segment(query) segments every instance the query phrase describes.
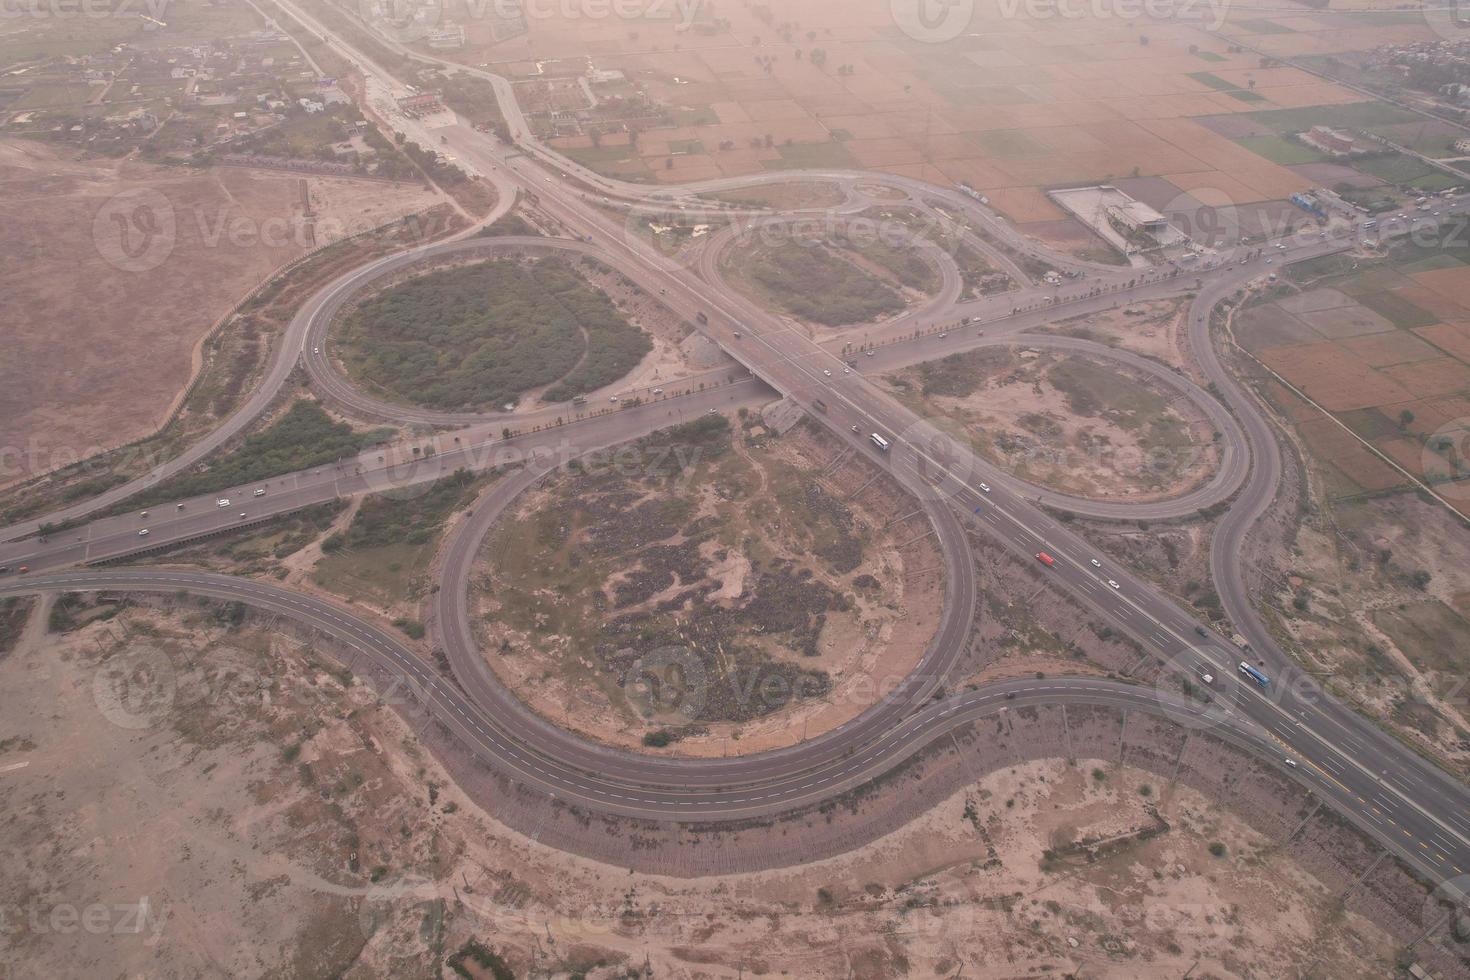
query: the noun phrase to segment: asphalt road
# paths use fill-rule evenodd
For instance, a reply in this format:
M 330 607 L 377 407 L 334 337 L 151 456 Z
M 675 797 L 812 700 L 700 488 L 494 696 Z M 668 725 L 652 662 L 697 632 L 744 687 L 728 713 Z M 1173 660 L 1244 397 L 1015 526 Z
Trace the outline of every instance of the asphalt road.
M 663 270 L 603 214 L 528 165 L 510 161 L 520 182 L 542 179 L 543 205 L 571 227 L 591 229 L 610 254 L 647 267 L 672 307 L 688 316 L 707 311 L 706 332 L 766 383 L 814 412 L 857 450 L 869 453 L 926 502 L 954 577 L 962 585 L 969 559 L 952 546 L 964 539 L 955 514 L 980 522 L 995 541 L 1025 557 L 1044 550 L 1055 559 L 1047 575 L 1085 606 L 1190 674 L 1214 673 L 1218 696 L 1211 708 L 1192 707 L 1164 692 L 1085 681 L 1026 682 L 1024 692 L 1044 700 L 1137 698 L 1142 710 L 1204 711 L 1215 730 L 1299 763 L 1292 771 L 1416 866 L 1442 877 L 1470 866 L 1466 790 L 1408 753 L 1390 737 L 1334 701 L 1291 690 L 1282 677 L 1264 691 L 1236 680 L 1234 648 L 1209 632 L 1200 637 L 1197 621 L 1147 583 L 1095 557 L 1083 540 L 1038 508 L 1022 487 L 998 474 L 988 493 L 976 477 L 991 472 L 970 454 L 955 454 L 933 429 L 856 377 L 846 383 L 834 356 L 715 282 L 694 282 L 685 270 Z M 975 712 L 1001 708 L 992 699 L 1017 689 L 991 687 L 918 707 L 941 679 L 919 677 L 908 691 L 834 733 L 785 750 L 713 764 L 656 759 L 555 740 L 564 757 L 542 754 L 551 725 L 518 730 L 525 711 L 473 718 L 485 705 L 469 698 L 445 698 L 448 724 L 531 784 L 576 794 L 609 810 L 649 816 L 708 819 L 775 811 L 864 782 Z M 328 612 L 305 608 L 318 600 L 260 594 L 270 586 L 191 573 L 89 571 L 2 581 L 0 595 L 49 588 L 185 588 L 264 604 L 315 622 Z M 137 521 L 157 521 L 147 537 L 192 536 L 229 523 L 236 497 L 228 508 L 191 500 L 170 514 L 115 518 L 83 541 L 51 541 L 35 558 L 34 569 L 137 550 Z M 370 460 L 293 477 L 257 499 L 250 487 L 251 507 L 288 509 L 324 496 L 378 490 L 393 483 Z M 1257 464 L 1220 534 L 1244 535 L 1274 491 L 1268 426 L 1239 390 L 1231 401 Z M 663 401 L 581 423 L 581 444 L 617 443 L 672 409 Z M 464 607 L 453 605 L 478 539 L 469 529 L 456 539 L 442 593 L 448 628 L 461 629 Z M 1222 568 L 1221 599 L 1241 609 L 1241 629 L 1259 631 L 1262 651 L 1277 655 L 1239 584 Z M 428 463 L 412 464 L 419 479 L 473 462 L 477 447 L 447 448 Z M 1221 293 L 1268 268 L 1264 257 L 1254 264 L 1213 273 Z M 1342 247 L 1336 242 L 1306 242 L 1270 258 L 1283 264 Z M 957 192 L 915 184 L 914 192 L 975 214 L 975 204 Z M 756 382 L 708 393 L 731 404 L 756 391 Z M 452 658 L 462 682 L 476 683 L 467 646 Z M 1024 250 L 1029 244 L 992 220 L 989 233 Z M 891 436 L 892 453 L 878 453 L 868 430 Z M 953 651 L 935 648 L 930 666 L 942 672 Z M 338 629 L 362 630 L 362 625 L 334 610 Z M 963 588 L 950 595 L 946 610 L 964 611 Z M 834 172 L 814 175 L 874 182 L 874 176 Z M 1118 516 L 1139 517 L 1142 511 L 1122 505 Z M 1101 277 L 1118 271 L 1104 266 L 1089 271 Z M 466 527 L 483 532 L 479 514 Z M 1084 310 L 1086 297 L 1066 309 Z M 249 507 L 240 522 L 257 519 Z

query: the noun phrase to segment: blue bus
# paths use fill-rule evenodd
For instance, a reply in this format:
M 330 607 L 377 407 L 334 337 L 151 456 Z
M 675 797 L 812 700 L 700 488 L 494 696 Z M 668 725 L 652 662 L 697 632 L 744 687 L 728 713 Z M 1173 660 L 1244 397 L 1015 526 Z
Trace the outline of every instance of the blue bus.
M 1239 665 L 1239 672 L 1247 676 L 1262 688 L 1268 687 L 1269 682 L 1269 678 L 1261 672 L 1246 662 L 1242 661 Z

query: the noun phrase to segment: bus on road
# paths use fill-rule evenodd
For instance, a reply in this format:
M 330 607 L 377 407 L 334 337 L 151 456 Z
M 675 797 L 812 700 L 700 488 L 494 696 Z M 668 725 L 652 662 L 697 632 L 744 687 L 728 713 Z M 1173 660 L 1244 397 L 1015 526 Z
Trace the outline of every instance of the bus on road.
M 877 433 L 873 433 L 870 438 L 873 444 L 882 452 L 887 452 L 890 447 L 889 442 Z
M 1263 688 L 1267 687 L 1269 683 L 1269 678 L 1261 672 L 1246 662 L 1242 661 L 1239 665 L 1239 672 L 1245 675 L 1258 685 Z

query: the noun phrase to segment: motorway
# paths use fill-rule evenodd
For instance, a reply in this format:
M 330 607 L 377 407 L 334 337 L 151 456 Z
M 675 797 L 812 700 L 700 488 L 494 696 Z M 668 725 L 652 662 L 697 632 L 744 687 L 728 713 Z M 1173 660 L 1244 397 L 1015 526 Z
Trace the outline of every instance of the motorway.
M 323 629 L 412 681 L 441 719 L 488 762 L 559 797 L 611 812 L 685 820 L 727 820 L 824 800 L 887 771 L 954 727 L 1012 703 L 1080 702 L 1123 705 L 1209 726 L 1212 732 L 1278 762 L 1301 760 L 1289 772 L 1427 875 L 1438 880 L 1470 868 L 1470 793 L 1379 729 L 1298 677 L 1251 607 L 1239 560 L 1246 534 L 1273 499 L 1283 462 L 1268 421 L 1212 349 L 1208 316 L 1219 301 L 1268 271 L 1268 259 L 1283 264 L 1342 250 L 1348 239 L 1298 241 L 1259 259 L 1212 268 L 1190 311 L 1189 338 L 1206 377 L 1220 389 L 1230 418 L 1212 409 L 1222 433 L 1222 466 L 1182 511 L 1177 501 L 1140 504 L 1053 497 L 1004 473 L 892 400 L 835 354 L 721 282 L 712 248 L 700 273 L 666 263 L 603 208 L 494 140 L 459 125 L 450 131 L 461 159 L 507 188 L 536 188 L 542 209 L 594 241 L 597 254 L 691 320 L 703 313 L 701 328 L 755 378 L 496 440 L 439 434 L 428 458 L 401 446 L 271 481 L 98 521 L 40 542 L 33 538 L 0 547 L 0 562 L 30 564 L 31 576 L 0 579 L 0 596 L 58 589 L 181 590 L 245 601 Z M 772 390 L 806 408 L 855 451 L 866 453 L 923 502 L 948 565 L 944 619 L 918 670 L 895 692 L 845 726 L 790 748 L 725 760 L 683 760 L 623 752 L 586 743 L 533 714 L 502 688 L 475 648 L 465 615 L 469 568 L 494 517 L 524 487 L 565 458 L 621 442 L 683 418 L 769 400 Z M 324 500 L 421 482 L 463 466 L 479 468 L 525 461 L 523 469 L 496 484 L 447 544 L 437 622 L 459 689 L 431 673 L 413 653 L 336 605 L 262 583 L 182 570 L 58 569 L 109 560 L 250 523 Z M 1185 676 L 1214 673 L 1219 697 L 1206 707 L 1153 688 L 1080 679 L 1014 682 L 934 699 L 968 636 L 975 594 L 966 523 L 1025 560 L 1041 550 L 1054 557 L 1049 580 L 1102 620 L 1124 631 Z M 1266 692 L 1235 680 L 1237 651 L 1150 583 L 1100 558 L 1085 541 L 1037 504 L 1125 519 L 1189 511 L 1236 495 L 1216 534 L 1211 561 L 1222 603 L 1276 678 Z M 986 321 L 941 349 L 932 335 L 882 347 L 885 366 L 983 343 L 1058 344 L 1059 339 L 1013 336 L 1041 322 L 1182 289 L 1182 283 L 1159 277 L 1129 289 L 1119 283 L 1139 273 L 1066 261 L 1066 268 L 1085 267 L 1090 288 L 1073 283 L 1069 300 L 1018 314 L 1000 313 L 994 301 L 951 305 L 950 317 L 975 314 Z M 426 257 L 422 248 L 368 265 L 309 300 L 252 404 L 306 352 L 311 324 L 329 321 L 328 306 L 388 270 Z M 974 214 L 977 204 L 957 192 L 911 182 L 910 192 Z M 244 427 L 191 447 L 189 466 Z M 1033 246 L 991 221 L 988 232 L 1014 249 Z M 834 172 L 814 176 L 877 184 L 877 176 Z M 894 451 L 879 454 L 868 439 L 874 431 L 889 437 Z M 596 181 L 626 198 L 648 191 Z M 90 512 L 103 505 L 93 501 L 49 518 Z M 109 505 L 137 489 L 123 486 L 106 497 Z

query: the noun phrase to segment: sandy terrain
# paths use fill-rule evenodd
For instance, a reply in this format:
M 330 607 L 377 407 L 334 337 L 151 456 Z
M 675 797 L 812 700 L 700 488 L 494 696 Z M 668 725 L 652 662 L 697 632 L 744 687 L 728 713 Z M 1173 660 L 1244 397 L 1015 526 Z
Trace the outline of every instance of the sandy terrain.
M 7 237 L 0 286 L 7 299 L 8 353 L 0 367 L 0 446 L 11 448 L 0 483 L 10 483 L 150 433 L 162 420 L 198 365 L 197 345 L 217 319 L 274 270 L 342 230 L 357 231 L 433 205 L 437 199 L 416 185 L 291 176 L 230 168 L 199 172 L 117 161 L 77 160 L 52 148 L 28 143 L 0 142 L 0 220 L 19 233 Z
M 1181 369 L 1191 377 L 1198 377 L 1189 351 L 1184 319 L 1188 300 L 1153 300 L 1130 304 L 1126 306 L 1060 322 L 1036 332 L 1065 334 L 1090 339 L 1149 357 L 1164 364 Z
M 695 879 L 652 876 L 558 852 L 509 830 L 473 806 L 397 716 L 341 687 L 346 676 L 298 641 L 256 622 L 225 629 L 210 610 L 188 604 L 171 613 L 134 609 L 60 638 L 32 634 L 0 666 L 0 750 L 12 816 L 0 830 L 7 859 L 0 949 L 20 977 L 88 974 L 174 976 L 259 975 L 440 976 L 442 959 L 478 938 L 520 974 L 582 970 L 600 980 L 646 964 L 656 976 L 680 978 L 784 974 L 814 977 L 965 976 L 1062 974 L 1139 976 L 1277 976 L 1309 970 L 1341 978 L 1386 976 L 1401 944 L 1359 905 L 1334 899 L 1343 882 L 1310 845 L 1334 846 L 1330 822 L 1311 821 L 1299 843 L 1285 849 L 1199 793 L 1111 760 L 1020 762 L 972 780 L 913 822 L 852 853 L 786 870 Z M 177 680 L 166 701 L 117 700 L 115 678 L 146 663 Z
M 1021 345 L 1009 350 L 989 349 L 965 355 L 950 368 L 948 360 L 901 371 L 885 379 L 889 388 L 927 417 L 946 420 L 982 454 L 1024 478 L 1060 491 L 1096 498 L 1163 499 L 1186 492 L 1208 480 L 1219 460 L 1213 442 L 1213 426 L 1195 404 L 1132 370 L 1078 356 L 1061 356 Z

